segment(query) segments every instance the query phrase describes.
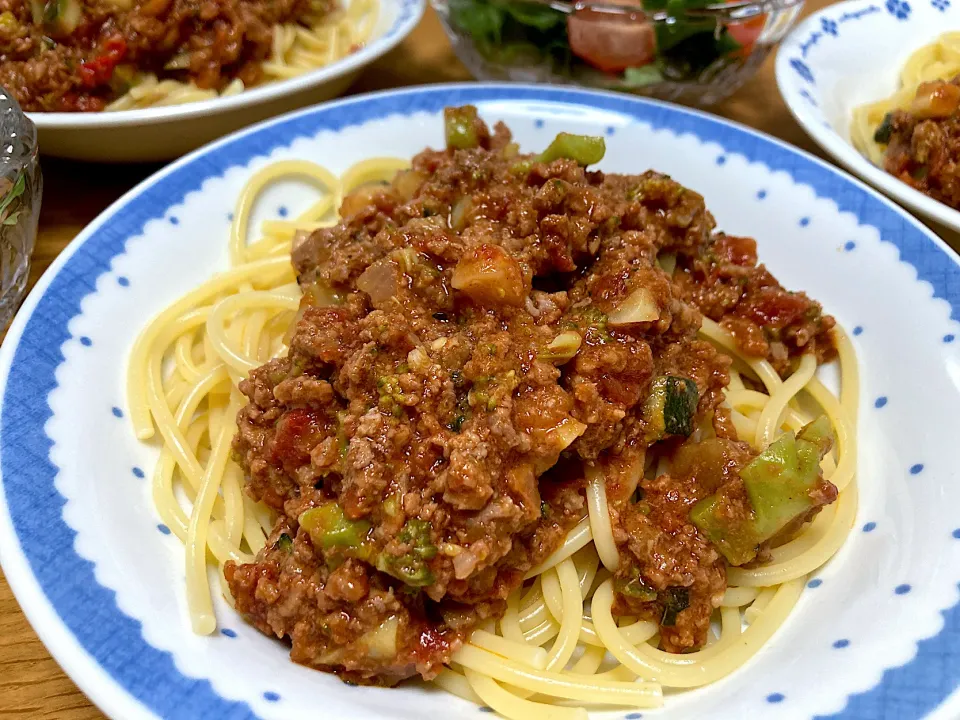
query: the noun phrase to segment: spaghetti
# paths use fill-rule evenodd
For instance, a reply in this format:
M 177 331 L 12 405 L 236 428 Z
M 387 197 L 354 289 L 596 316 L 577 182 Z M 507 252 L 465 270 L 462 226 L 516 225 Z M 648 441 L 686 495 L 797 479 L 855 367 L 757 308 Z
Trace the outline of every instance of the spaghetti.
M 352 0 L 345 9 L 339 9 L 331 13 L 322 13 L 316 10 L 296 24 L 279 24 L 274 27 L 272 51 L 269 59 L 262 63 L 264 83 L 293 78 L 309 71 L 324 67 L 352 53 L 369 41 L 378 18 L 379 0 Z M 138 73 L 128 91 L 105 107 L 106 111 L 115 111 L 175 105 L 235 95 L 247 89 L 242 80 L 234 79 L 221 91 L 199 88 L 195 83 L 169 79 L 159 79 L 154 73 Z
M 618 550 L 613 538 L 603 471 L 588 465 L 587 514 L 567 535 L 564 543 L 526 575 L 527 582 L 508 597 L 502 618 L 482 623 L 433 682 L 468 701 L 486 704 L 510 720 L 585 720 L 587 706 L 655 707 L 663 703 L 663 688 L 692 688 L 711 683 L 737 670 L 765 644 L 789 616 L 808 576 L 835 555 L 852 528 L 857 505 L 855 474 L 858 373 L 853 349 L 842 330 L 834 329 L 839 355 L 841 395 L 834 396 L 815 375 L 816 362 L 808 355 L 791 376 L 782 379 L 766 360 L 742 355 L 732 337 L 719 325 L 704 318 L 701 334 L 736 360 L 724 401 L 739 434 L 760 451 L 785 431 L 797 431 L 822 413 L 828 417 L 838 442 L 822 463 L 823 474 L 839 489 L 839 501 L 826 507 L 795 538 L 771 550 L 769 562 L 752 568 L 733 567 L 706 646 L 695 652 L 672 654 L 660 650 L 657 623 L 613 616 Z M 275 525 L 269 511 L 242 494 L 242 470 L 228 457 L 235 416 L 243 403 L 237 385 L 251 369 L 287 352 L 287 332 L 297 310 L 300 292 L 290 267 L 291 242 L 298 231 L 333 225 L 343 197 L 367 183 L 390 180 L 407 162 L 383 158 L 359 162 L 340 177 L 307 161 L 280 161 L 254 174 L 239 197 L 230 239 L 230 268 L 184 296 L 151 321 L 133 347 L 127 386 L 132 420 L 138 439 L 149 440 L 159 433 L 159 459 L 153 473 L 153 498 L 160 517 L 184 543 L 188 605 L 194 631 L 209 634 L 216 628 L 211 596 L 216 591 L 233 603 L 222 573 L 225 562 L 251 563 Z M 261 240 L 247 244 L 251 210 L 258 195 L 271 183 L 292 178 L 305 179 L 320 190 L 319 201 L 294 220 L 265 223 Z M 211 585 L 208 565 L 215 566 L 217 580 Z
M 942 35 L 934 42 L 920 48 L 909 57 L 900 74 L 900 88 L 890 96 L 879 101 L 858 106 L 853 112 L 851 127 L 851 138 L 855 147 L 876 165 L 883 167 L 886 144 L 874 139 L 877 132 L 887 115 L 896 110 L 907 110 L 916 97 L 919 86 L 925 82 L 948 81 L 960 75 L 960 32 L 950 32 Z

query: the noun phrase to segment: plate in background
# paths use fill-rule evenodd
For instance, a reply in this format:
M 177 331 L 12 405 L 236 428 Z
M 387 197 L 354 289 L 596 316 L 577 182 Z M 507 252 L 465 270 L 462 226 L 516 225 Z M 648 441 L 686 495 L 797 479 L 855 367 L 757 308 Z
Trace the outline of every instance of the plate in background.
M 364 68 L 394 48 L 415 28 L 425 11 L 426 0 L 379 0 L 379 14 L 370 40 L 359 50 L 333 63 L 290 79 L 276 81 L 251 88 L 237 95 L 179 105 L 112 112 L 84 113 L 77 112 L 27 113 L 37 128 L 41 153 L 70 159 L 111 162 L 160 161 L 176 158 L 204 144 L 238 129 L 291 110 L 331 99 L 344 92 Z
M 960 0 L 848 0 L 827 7 L 804 19 L 781 44 L 776 61 L 776 80 L 785 102 L 796 120 L 821 147 L 843 165 L 911 210 L 960 232 L 960 212 L 912 188 L 873 164 L 852 145 L 849 131 L 854 108 L 889 96 L 899 88 L 900 72 L 910 55 L 945 32 L 960 29 Z

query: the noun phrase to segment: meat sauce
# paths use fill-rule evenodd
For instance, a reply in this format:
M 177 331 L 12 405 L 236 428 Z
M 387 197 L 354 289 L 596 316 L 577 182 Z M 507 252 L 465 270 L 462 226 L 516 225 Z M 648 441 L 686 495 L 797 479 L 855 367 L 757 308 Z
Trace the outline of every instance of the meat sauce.
M 884 169 L 917 190 L 956 209 L 960 209 L 960 107 L 960 77 L 947 81 L 924 82 L 918 87 L 915 97 L 907 109 L 895 111 L 887 116 L 875 134 L 875 140 L 887 145 L 884 156 Z
M 248 87 L 262 79 L 261 63 L 270 56 L 275 24 L 291 23 L 332 10 L 332 3 L 321 6 L 317 0 L 0 0 L 0 84 L 12 91 L 25 111 L 98 111 L 127 91 L 139 73 L 153 73 L 162 78 L 194 82 L 199 88 L 220 90 L 237 77 Z
M 393 684 L 409 676 L 434 676 L 479 622 L 499 616 L 526 573 L 559 546 L 570 529 L 586 515 L 585 470 L 600 465 L 604 473 L 615 539 L 620 551 L 619 590 L 638 582 L 644 593 L 618 592 L 614 612 L 657 619 L 664 649 L 677 652 L 700 647 L 726 586 L 725 558 L 688 517 L 695 502 L 722 490 L 728 507 L 745 494 L 737 471 L 754 457 L 719 408 L 731 360 L 697 336 L 703 312 L 735 330 L 745 349 L 788 370 L 805 351 L 832 358 L 831 319 L 806 295 L 785 291 L 757 261 L 753 241 L 718 234 L 700 196 L 658 173 L 627 176 L 590 171 L 569 156 L 549 161 L 519 153 L 505 125 L 489 129 L 470 107 L 448 110 L 448 149 L 423 151 L 389 186 L 363 187 L 344 200 L 341 223 L 296 240 L 292 259 L 304 296 L 287 355 L 256 370 L 240 386 L 250 403 L 239 414 L 233 455 L 246 472 L 246 493 L 277 511 L 277 528 L 253 564 L 227 566 L 226 575 L 238 610 L 265 632 L 291 641 L 293 660 L 363 683 Z M 654 478 L 642 472 L 660 457 L 673 458 L 671 471 Z M 814 510 L 834 497 L 820 480 Z M 655 401 L 665 389 L 674 394 L 667 410 Z M 670 273 L 661 266 L 667 253 L 677 259 Z

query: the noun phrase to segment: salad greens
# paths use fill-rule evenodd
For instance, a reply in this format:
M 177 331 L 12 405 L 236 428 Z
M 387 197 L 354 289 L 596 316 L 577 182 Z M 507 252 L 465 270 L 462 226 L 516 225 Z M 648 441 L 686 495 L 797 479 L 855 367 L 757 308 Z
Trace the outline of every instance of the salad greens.
M 571 56 L 566 34 L 566 14 L 547 6 L 510 0 L 449 0 L 451 24 L 458 29 L 471 37 L 480 53 L 491 62 L 506 64 L 535 63 L 547 58 L 551 59 L 557 67 L 569 69 Z
M 692 80 L 717 61 L 734 57 L 743 47 L 724 26 L 712 19 L 688 17 L 688 11 L 712 5 L 717 0 L 644 0 L 643 9 L 650 11 L 665 11 L 671 20 L 654 23 L 656 54 L 653 62 L 614 73 L 608 73 L 590 68 L 590 58 L 577 57 L 571 47 L 567 32 L 567 14 L 548 6 L 516 0 L 449 0 L 450 20 L 453 27 L 469 37 L 481 55 L 492 63 L 506 65 L 531 65 L 550 61 L 555 72 L 568 75 L 579 69 L 607 76 L 613 84 L 628 88 L 638 88 L 665 80 Z
M 25 173 L 21 171 L 9 191 L 0 201 L 0 224 L 7 226 L 14 226 L 18 221 L 21 210 L 12 211 L 12 206 L 14 202 L 24 194 L 26 180 Z

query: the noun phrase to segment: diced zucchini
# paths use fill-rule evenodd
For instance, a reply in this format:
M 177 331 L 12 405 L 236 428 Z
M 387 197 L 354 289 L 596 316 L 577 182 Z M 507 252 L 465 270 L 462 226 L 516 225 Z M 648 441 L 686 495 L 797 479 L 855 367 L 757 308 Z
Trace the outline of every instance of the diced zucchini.
M 888 144 L 890 140 L 893 131 L 892 122 L 892 113 L 887 113 L 884 117 L 881 123 L 877 128 L 873 140 L 879 144 Z
M 672 627 L 676 625 L 677 618 L 679 613 L 689 607 L 689 592 L 687 588 L 677 587 L 669 588 L 663 593 L 662 599 L 664 607 L 663 613 L 660 621 L 660 625 L 666 627 Z
M 329 549 L 334 547 L 351 548 L 358 548 L 365 538 L 371 527 L 367 521 L 361 520 L 352 520 L 347 518 L 342 508 L 335 502 L 331 501 L 310 509 L 300 515 L 299 522 L 310 534 L 314 544 L 324 549 Z
M 40 11 L 42 22 L 46 30 L 56 34 L 67 35 L 73 32 L 79 25 L 83 17 L 83 12 L 79 0 L 47 0 Z M 31 2 L 31 9 L 34 20 L 37 21 L 37 8 L 38 2 Z
M 653 383 L 651 393 L 647 402 L 646 415 L 649 421 L 663 434 L 689 436 L 693 430 L 693 422 L 699 401 L 699 394 L 695 383 L 687 378 L 672 376 L 659 376 Z

